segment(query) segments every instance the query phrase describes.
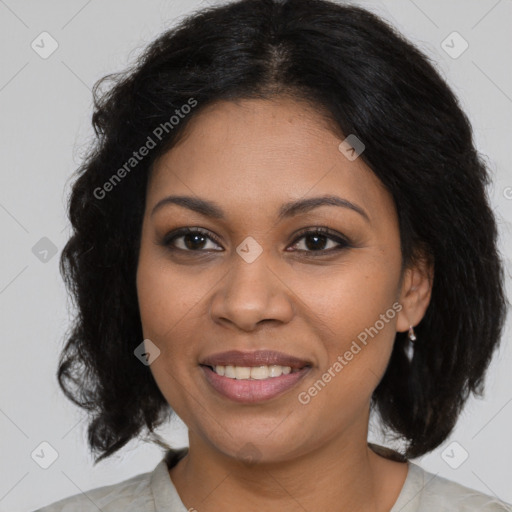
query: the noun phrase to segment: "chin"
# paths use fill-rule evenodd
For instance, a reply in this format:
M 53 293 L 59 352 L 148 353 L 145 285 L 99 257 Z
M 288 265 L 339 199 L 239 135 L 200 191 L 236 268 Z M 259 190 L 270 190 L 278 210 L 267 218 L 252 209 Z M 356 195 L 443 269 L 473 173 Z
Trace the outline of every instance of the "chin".
M 309 444 L 303 440 L 291 441 L 293 437 L 292 433 L 283 429 L 282 431 L 278 433 L 279 426 L 272 429 L 260 428 L 256 430 L 244 429 L 238 424 L 236 432 L 230 431 L 219 432 L 219 437 L 209 437 L 209 444 L 217 450 L 227 456 L 237 460 L 245 464 L 250 465 L 261 463 L 273 463 L 286 461 L 301 455 Z

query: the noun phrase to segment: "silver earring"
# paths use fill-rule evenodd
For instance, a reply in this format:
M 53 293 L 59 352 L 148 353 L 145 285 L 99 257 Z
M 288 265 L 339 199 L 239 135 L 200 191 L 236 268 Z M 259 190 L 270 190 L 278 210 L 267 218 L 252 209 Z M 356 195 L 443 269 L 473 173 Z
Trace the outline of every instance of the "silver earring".
M 414 343 L 413 343 L 416 338 L 412 324 L 409 329 L 408 337 L 409 343 L 406 344 L 404 348 L 407 359 L 408 358 L 409 362 L 411 362 L 414 354 Z

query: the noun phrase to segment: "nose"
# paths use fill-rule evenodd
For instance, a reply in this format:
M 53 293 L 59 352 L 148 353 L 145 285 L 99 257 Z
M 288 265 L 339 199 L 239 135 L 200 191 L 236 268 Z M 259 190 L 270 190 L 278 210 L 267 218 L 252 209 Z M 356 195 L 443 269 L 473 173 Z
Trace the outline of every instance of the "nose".
M 229 272 L 219 284 L 219 288 L 214 292 L 211 303 L 210 314 L 214 322 L 227 324 L 232 327 L 245 331 L 254 331 L 260 324 L 272 321 L 278 323 L 287 323 L 293 318 L 294 312 L 292 297 L 293 293 L 276 270 L 270 267 L 270 263 L 263 253 L 254 261 L 249 263 L 236 254 Z

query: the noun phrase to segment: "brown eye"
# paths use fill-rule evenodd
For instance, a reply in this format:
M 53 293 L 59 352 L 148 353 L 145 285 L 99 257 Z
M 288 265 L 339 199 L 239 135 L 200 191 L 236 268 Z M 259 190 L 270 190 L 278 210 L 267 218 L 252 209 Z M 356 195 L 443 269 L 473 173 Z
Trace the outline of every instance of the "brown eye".
M 327 228 L 315 228 L 302 231 L 294 241 L 292 246 L 300 246 L 301 244 L 297 242 L 303 239 L 304 243 L 301 245 L 306 249 L 298 247 L 299 252 L 318 252 L 322 253 L 335 251 L 350 247 L 350 243 L 339 235 L 334 234 Z
M 206 247 L 208 240 L 213 241 L 218 245 L 218 242 L 212 234 L 204 230 L 197 228 L 185 228 L 171 233 L 165 236 L 162 242 L 162 244 L 172 249 L 194 252 L 200 252 L 203 250 L 218 250 Z M 183 239 L 177 244 L 176 242 L 180 240 Z

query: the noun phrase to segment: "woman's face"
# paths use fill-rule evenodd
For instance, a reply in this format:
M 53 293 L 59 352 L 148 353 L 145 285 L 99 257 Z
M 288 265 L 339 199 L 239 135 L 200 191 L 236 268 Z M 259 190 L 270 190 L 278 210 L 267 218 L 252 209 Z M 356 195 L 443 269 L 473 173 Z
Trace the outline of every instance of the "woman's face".
M 254 100 L 216 103 L 190 121 L 187 137 L 157 161 L 148 186 L 137 279 L 138 296 L 144 336 L 161 350 L 150 366 L 156 382 L 168 402 L 196 436 L 228 456 L 244 458 L 252 449 L 261 460 L 276 461 L 300 455 L 348 434 L 366 439 L 370 398 L 386 368 L 397 330 L 406 331 L 410 319 L 400 304 L 404 290 L 400 283 L 401 258 L 398 221 L 392 197 L 359 157 L 351 161 L 338 147 L 342 140 L 333 135 L 320 116 L 303 105 L 283 98 L 274 101 Z M 229 354 L 211 362 L 207 358 L 231 350 L 251 355 L 256 351 L 269 351 L 296 358 L 297 368 L 287 374 L 288 361 L 263 354 L 250 359 L 236 359 Z M 339 198 L 340 204 L 289 206 L 327 196 Z M 233 366 L 220 375 L 207 366 L 207 362 Z M 160 202 L 171 196 L 189 197 L 188 202 Z M 177 233 L 181 228 L 200 229 L 201 233 Z M 343 206 L 342 201 L 351 202 L 355 208 Z M 315 233 L 319 227 L 329 232 Z

